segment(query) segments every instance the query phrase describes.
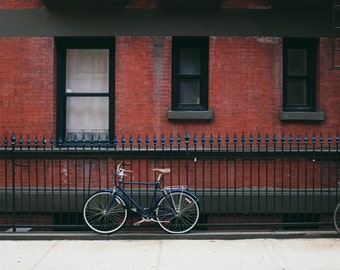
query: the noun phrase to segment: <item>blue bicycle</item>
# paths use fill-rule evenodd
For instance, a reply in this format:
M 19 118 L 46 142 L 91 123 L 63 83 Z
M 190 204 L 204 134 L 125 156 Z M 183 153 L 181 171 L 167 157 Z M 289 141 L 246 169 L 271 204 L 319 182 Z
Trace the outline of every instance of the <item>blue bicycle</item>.
M 133 173 L 123 167 L 127 164 L 120 162 L 117 167 L 116 172 L 119 177 L 118 185 L 112 189 L 99 191 L 91 195 L 86 201 L 83 208 L 83 215 L 86 225 L 95 232 L 101 234 L 110 234 L 119 230 L 125 223 L 127 219 L 128 211 L 136 213 L 141 216 L 141 220 L 133 224 L 137 226 L 144 222 L 157 222 L 162 229 L 168 233 L 176 234 L 187 233 L 197 224 L 199 217 L 199 199 L 184 186 L 170 187 L 161 188 L 161 182 L 166 174 L 170 174 L 171 170 L 167 168 L 163 169 L 153 169 L 158 175 L 156 182 L 124 182 L 125 173 Z M 136 184 L 142 184 L 154 186 L 153 195 L 149 205 L 146 209 L 142 207 L 124 189 L 125 184 L 133 185 Z

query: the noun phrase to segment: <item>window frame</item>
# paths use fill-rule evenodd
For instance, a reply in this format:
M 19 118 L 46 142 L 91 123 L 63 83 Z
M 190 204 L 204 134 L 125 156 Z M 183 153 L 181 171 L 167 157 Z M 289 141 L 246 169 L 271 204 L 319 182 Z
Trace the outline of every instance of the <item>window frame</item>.
M 283 106 L 283 112 L 316 112 L 316 86 L 317 54 L 318 38 L 284 38 L 283 41 Z M 306 49 L 307 55 L 306 54 L 307 75 L 292 75 L 288 74 L 288 49 Z M 306 105 L 298 105 L 288 104 L 288 81 L 291 79 L 306 79 Z
M 172 110 L 177 111 L 208 111 L 208 81 L 209 59 L 209 37 L 173 37 L 172 40 Z M 200 100 L 199 104 L 180 104 L 180 78 L 189 78 L 193 75 L 186 75 L 180 74 L 180 51 L 185 48 L 195 48 L 199 49 L 200 61 L 200 74 L 194 77 L 199 78 L 200 84 Z
M 112 140 L 114 136 L 114 103 L 115 105 L 114 96 L 114 86 L 115 70 L 114 66 L 115 60 L 115 37 L 97 37 L 93 38 L 83 37 L 59 37 L 55 39 L 56 49 L 56 78 L 57 98 L 56 133 L 58 140 L 66 141 L 68 139 L 72 141 L 75 138 L 67 138 L 66 129 L 66 109 L 67 97 L 108 97 L 109 101 L 109 120 L 108 135 L 110 140 Z M 108 93 L 66 93 L 66 54 L 68 49 L 109 49 L 109 78 Z M 105 140 L 107 138 L 101 138 L 101 140 Z M 83 138 L 77 138 L 80 140 Z

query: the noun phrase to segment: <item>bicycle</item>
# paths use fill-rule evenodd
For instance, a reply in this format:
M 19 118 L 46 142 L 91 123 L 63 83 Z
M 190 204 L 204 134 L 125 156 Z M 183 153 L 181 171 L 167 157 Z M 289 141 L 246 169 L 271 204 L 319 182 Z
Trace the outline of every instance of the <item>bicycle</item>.
M 116 173 L 119 177 L 118 184 L 112 189 L 98 191 L 91 195 L 85 202 L 83 209 L 83 217 L 87 226 L 96 233 L 103 234 L 110 234 L 119 230 L 126 222 L 129 211 L 135 213 L 141 216 L 141 220 L 135 223 L 134 226 L 138 226 L 145 222 L 156 222 L 166 233 L 177 234 L 186 233 L 193 229 L 197 223 L 199 218 L 199 199 L 185 186 L 167 187 L 161 188 L 161 183 L 165 175 L 170 174 L 171 169 L 167 168 L 162 169 L 156 168 L 152 170 L 158 174 L 155 182 L 124 182 L 125 173 L 133 173 L 123 167 L 128 164 L 121 162 L 117 165 Z M 135 184 L 142 184 L 150 186 L 154 186 L 153 195 L 148 207 L 144 208 L 137 202 L 132 197 L 124 188 L 124 185 L 133 185 Z
M 333 219 L 335 228 L 340 235 L 340 204 L 339 202 L 334 211 Z

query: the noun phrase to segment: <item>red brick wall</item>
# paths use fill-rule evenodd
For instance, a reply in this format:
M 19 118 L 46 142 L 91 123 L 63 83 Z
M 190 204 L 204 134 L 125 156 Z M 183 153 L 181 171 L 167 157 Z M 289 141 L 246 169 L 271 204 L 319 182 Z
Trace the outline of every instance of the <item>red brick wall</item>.
M 8 9 L 13 8 L 40 8 L 44 7 L 44 6 L 40 0 L 1 0 L 0 3 L 0 8 L 4 8 Z
M 167 116 L 167 110 L 170 109 L 171 103 L 171 37 L 116 37 L 116 44 L 116 134 L 129 134 L 131 133 L 144 135 L 148 133 L 152 136 L 154 132 L 158 134 L 169 131 Z
M 215 115 L 211 131 L 218 130 L 222 135 L 227 131 L 231 136 L 235 132 L 239 134 L 243 132 L 248 133 L 253 132 L 253 134 L 266 129 L 269 133 L 279 125 L 279 114 L 281 106 L 281 58 L 281 42 L 279 38 L 271 38 L 253 37 L 249 38 L 237 37 L 211 37 L 209 83 L 209 106 L 213 110 Z
M 292 132 L 304 136 L 306 132 L 313 132 L 336 133 L 340 124 L 337 88 L 340 83 L 340 77 L 337 70 L 331 70 L 331 41 L 327 39 L 320 39 L 318 98 L 319 108 L 326 113 L 326 119 L 321 122 L 304 122 L 298 121 L 292 122 L 280 121 L 279 117 L 282 106 L 282 38 L 258 37 L 210 37 L 209 92 L 209 106 L 214 112 L 214 120 L 209 122 L 195 121 L 179 121 L 171 122 L 167 120 L 167 112 L 171 107 L 171 37 L 117 37 L 116 94 L 116 134 L 136 133 L 154 135 L 184 133 L 187 129 L 193 136 L 193 133 L 210 135 L 219 133 L 223 136 L 227 133 L 231 135 L 244 133 L 248 135 L 252 132 L 255 136 L 259 132 L 279 135 Z
M 14 131 L 19 135 L 27 136 L 29 134 L 34 137 L 36 135 L 42 137 L 43 135 L 50 136 L 54 134 L 55 130 L 55 111 L 54 70 L 54 47 L 53 38 L 34 38 L 0 37 L 0 104 L 0 132 L 2 141 L 4 135 L 9 134 Z
M 223 138 L 227 132 L 231 137 L 235 132 L 238 136 L 243 133 L 247 136 L 251 133 L 256 136 L 258 132 L 279 135 L 283 132 L 303 135 L 322 132 L 326 135 L 330 132 L 334 137 L 340 125 L 339 89 L 340 83 L 339 71 L 331 69 L 331 39 L 320 39 L 318 82 L 318 107 L 327 114 L 323 122 L 290 122 L 280 121 L 279 116 L 281 110 L 282 82 L 282 49 L 281 38 L 257 37 L 210 37 L 209 92 L 209 106 L 214 112 L 214 119 L 208 122 L 198 121 L 168 121 L 167 112 L 171 107 L 171 37 L 140 37 L 116 37 L 116 110 L 115 115 L 117 135 L 142 134 L 157 135 L 184 134 L 187 129 L 192 137 L 195 133 L 200 137 L 204 132 L 208 137 L 211 133 L 216 137 L 219 132 Z M 1 37 L 0 42 L 0 81 L 1 85 L 0 98 L 0 134 L 4 135 L 13 132 L 42 136 L 54 134 L 56 122 L 54 62 L 54 47 L 53 38 L 32 38 Z
M 138 36 L 134 37 L 118 36 L 116 40 L 116 94 L 115 131 L 118 136 L 131 134 L 145 136 L 146 132 L 149 136 L 165 134 L 165 136 L 183 134 L 188 130 L 191 136 L 204 134 L 208 136 L 212 133 L 215 138 L 219 132 L 223 137 L 227 132 L 231 137 L 235 132 L 239 137 L 243 132 L 247 137 L 251 132 L 255 136 L 258 132 L 279 135 L 283 132 L 303 135 L 307 133 L 337 133 L 340 125 L 340 97 L 339 93 L 340 81 L 339 70 L 332 70 L 332 43 L 330 39 L 320 38 L 320 48 L 317 92 L 319 109 L 325 112 L 325 120 L 320 122 L 280 121 L 279 117 L 282 105 L 282 39 L 277 37 L 210 37 L 209 92 L 209 107 L 214 113 L 214 119 L 208 122 L 198 121 L 168 121 L 167 112 L 171 107 L 171 37 L 154 37 Z M 0 136 L 13 132 L 40 136 L 54 134 L 56 124 L 54 47 L 53 38 L 29 37 L 0 37 Z M 266 8 L 270 4 L 270 0 L 250 0 L 244 1 L 222 0 L 221 8 Z M 0 8 L 38 8 L 43 7 L 40 0 L 1 0 Z M 126 8 L 158 8 L 158 0 L 133 0 Z

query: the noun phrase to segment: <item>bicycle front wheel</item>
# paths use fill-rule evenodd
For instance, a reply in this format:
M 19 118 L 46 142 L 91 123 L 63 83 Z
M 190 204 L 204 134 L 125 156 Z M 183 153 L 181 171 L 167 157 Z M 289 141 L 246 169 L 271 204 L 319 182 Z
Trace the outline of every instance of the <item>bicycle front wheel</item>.
M 339 234 L 340 232 L 340 203 L 339 203 L 336 208 L 334 212 L 334 224 L 335 228 Z
M 97 233 L 102 234 L 109 234 L 114 232 L 118 230 L 123 226 L 126 221 L 127 217 L 127 212 L 126 205 L 123 199 L 117 194 L 116 195 L 114 201 L 112 201 L 114 193 L 107 191 L 99 191 L 88 198 L 84 205 L 83 210 L 83 217 L 87 226 L 91 229 Z
M 162 197 L 157 205 L 156 214 L 157 219 L 158 223 L 163 230 L 169 233 L 175 234 L 179 234 L 188 232 L 195 226 L 198 221 L 199 215 L 199 207 L 197 203 L 197 199 L 193 196 L 187 193 L 180 191 L 174 191 Z

